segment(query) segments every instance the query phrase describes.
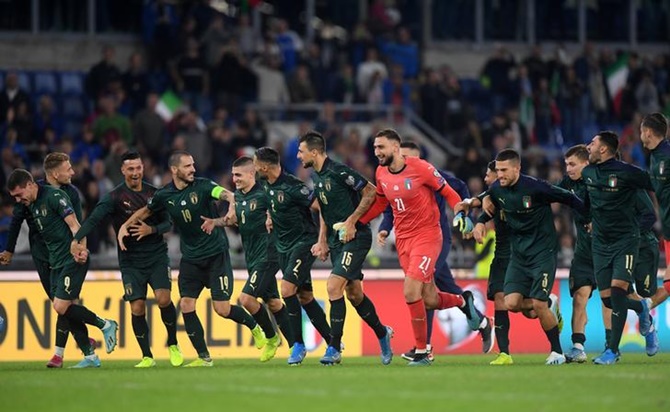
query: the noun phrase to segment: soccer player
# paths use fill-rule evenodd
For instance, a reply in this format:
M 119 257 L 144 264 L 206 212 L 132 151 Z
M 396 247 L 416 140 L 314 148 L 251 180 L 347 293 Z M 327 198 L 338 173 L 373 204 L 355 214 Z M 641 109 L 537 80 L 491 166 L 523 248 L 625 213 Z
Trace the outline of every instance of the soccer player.
M 15 203 L 12 220 L 10 226 L 6 250 L 0 253 L 0 264 L 7 265 L 11 262 L 22 223 L 26 221 L 29 228 L 29 242 L 32 259 L 43 287 L 49 299 L 53 300 L 51 289 L 51 271 L 47 247 L 33 218 L 28 207 L 21 203 Z M 37 180 L 38 185 L 47 184 L 64 191 L 71 202 L 74 213 L 79 222 L 82 218 L 82 210 L 79 192 L 71 183 L 74 172 L 68 155 L 60 152 L 48 153 L 43 162 L 45 180 Z M 49 368 L 62 368 L 64 352 L 70 331 L 69 324 L 64 316 L 58 315 L 56 321 L 55 344 L 55 353 L 45 366 Z M 90 344 L 96 344 L 93 339 Z
M 263 362 L 269 361 L 275 356 L 280 340 L 265 309 L 257 299 L 261 298 L 273 314 L 290 348 L 294 343 L 287 311 L 280 299 L 275 276 L 279 269 L 274 233 L 266 229 L 266 221 L 269 203 L 264 190 L 256 180 L 253 158 L 245 155 L 234 161 L 232 167 L 233 182 L 236 186 L 234 208 L 234 213 L 217 219 L 203 218 L 203 230 L 210 231 L 212 227 L 237 224 L 242 240 L 247 268 L 249 276 L 239 298 L 241 303 L 262 328 L 268 341 L 259 359 Z
M 550 293 L 554 282 L 557 260 L 558 239 L 550 205 L 554 202 L 562 203 L 581 211 L 585 210 L 583 202 L 575 195 L 565 190 L 529 176 L 520 173 L 521 164 L 519 154 L 511 149 L 504 149 L 496 157 L 496 168 L 498 180 L 489 188 L 488 197 L 497 210 L 502 210 L 510 229 L 512 250 L 511 257 L 505 276 L 504 291 L 506 305 L 509 311 L 526 313 L 533 311 L 538 318 L 551 346 L 551 351 L 546 361 L 546 365 L 559 365 L 566 362 L 560 344 L 560 321 L 559 306 L 556 296 Z M 485 213 L 480 216 L 473 232 L 475 239 L 481 243 L 486 231 L 485 225 L 492 217 Z
M 651 299 L 653 308 L 665 301 L 670 293 L 670 143 L 667 138 L 668 132 L 668 120 L 662 113 L 653 113 L 644 117 L 640 126 L 640 138 L 644 147 L 650 151 L 650 161 L 649 172 L 655 194 L 659 204 L 659 211 L 662 228 L 663 242 L 665 252 L 666 268 L 663 284 L 663 288 L 659 288 Z
M 504 298 L 504 290 L 505 274 L 509 263 L 511 250 L 509 229 L 504 212 L 500 209 L 495 211 L 493 218 L 495 233 L 494 259 L 491 263 L 487 289 L 487 299 L 493 301 L 495 313 L 494 319 L 495 335 L 499 350 L 498 356 L 489 365 L 513 365 L 513 359 L 510 354 L 509 345 L 509 332 L 510 326 L 509 315 Z M 456 206 L 455 212 L 462 210 L 467 213 L 471 207 L 481 207 L 483 198 L 487 195 L 486 191 L 474 198 L 464 200 Z M 488 164 L 484 180 L 485 184 L 490 188 L 497 179 L 496 162 L 491 160 Z
M 41 186 L 36 183 L 30 173 L 23 169 L 15 169 L 8 178 L 7 186 L 11 196 L 29 208 L 30 213 L 47 247 L 51 269 L 51 294 L 55 311 L 66 318 L 75 339 L 86 357 L 73 368 L 100 367 L 101 363 L 89 339 L 86 324 L 91 324 L 102 330 L 107 353 L 111 353 L 116 346 L 118 325 L 115 321 L 101 318 L 82 305 L 75 303 L 81 290 L 88 266 L 88 252 L 84 251 L 75 258 L 70 254 L 70 243 L 74 234 L 80 227 L 68 195 L 63 191 L 48 185 Z
M 431 366 L 427 351 L 427 310 L 470 306 L 462 296 L 438 291 L 434 281 L 435 266 L 442 247 L 442 232 L 440 224 L 435 192 L 439 192 L 452 207 L 461 200 L 459 195 L 448 185 L 436 169 L 426 161 L 413 157 L 403 157 L 400 153 L 401 138 L 394 129 L 383 129 L 376 134 L 374 142 L 375 155 L 379 160 L 379 165 L 376 171 L 376 197 L 373 205 L 359 221 L 366 224 L 383 212 L 388 204 L 392 206 L 396 233 L 396 244 L 400 265 L 405 275 L 403 291 L 405 300 L 408 307 L 415 339 L 415 356 L 408 366 Z M 471 306 L 465 310 L 472 310 L 472 316 L 476 316 Z
M 314 198 L 314 193 L 300 180 L 284 171 L 281 166 L 278 152 L 268 146 L 257 149 L 254 155 L 254 166 L 261 178 L 264 191 L 269 203 L 268 219 L 276 238 L 275 244 L 279 257 L 279 262 L 283 275 L 280 290 L 287 309 L 294 341 L 288 361 L 288 365 L 300 365 L 307 354 L 302 333 L 302 324 L 301 305 L 307 314 L 310 320 L 325 341 L 330 341 L 331 329 L 327 322 L 324 310 L 314 298 L 311 280 L 311 268 L 316 258 L 312 253 L 312 247 L 318 240 L 318 230 L 313 220 L 310 207 L 319 208 Z
M 176 331 L 176 310 L 171 298 L 171 274 L 166 243 L 162 235 L 171 229 L 172 224 L 167 213 L 163 212 L 150 217 L 145 221 L 139 221 L 131 228 L 131 232 L 139 234 L 126 242 L 127 249 L 118 251 L 119 264 L 124 288 L 124 299 L 130 303 L 132 315 L 132 327 L 142 352 L 142 360 L 134 367 L 147 368 L 156 366 L 150 346 L 149 327 L 146 318 L 147 285 L 151 285 L 167 332 L 167 342 L 171 365 L 180 367 L 184 359 L 177 344 Z M 74 237 L 70 248 L 75 256 L 84 247 L 80 242 L 106 218 L 110 218 L 116 233 L 129 216 L 146 205 L 157 189 L 143 180 L 143 163 L 139 153 L 132 151 L 122 155 L 121 172 L 125 181 L 102 197 Z
M 592 221 L 592 243 L 594 270 L 601 299 L 605 306 L 612 309 L 611 324 L 612 330 L 607 349 L 599 356 L 594 359 L 594 363 L 604 365 L 614 364 L 620 360 L 619 345 L 626 320 L 626 311 L 631 309 L 638 313 L 640 333 L 645 337 L 650 331 L 651 319 L 647 302 L 628 298 L 628 292 L 638 254 L 640 238 L 639 219 L 636 212 L 637 194 L 638 189 L 651 189 L 651 182 L 648 174 L 641 169 L 615 159 L 618 148 L 618 136 L 609 130 L 598 133 L 588 145 L 590 165 L 582 169 L 582 176 L 587 187 L 586 203 L 590 205 Z
M 373 303 L 364 293 L 362 285 L 363 276 L 362 268 L 372 243 L 372 233 L 369 225 L 358 222 L 359 218 L 370 208 L 375 198 L 375 187 L 357 172 L 344 164 L 331 160 L 327 155 L 323 135 L 311 130 L 300 138 L 297 157 L 305 168 L 313 167 L 314 190 L 319 203 L 322 223 L 321 230 L 327 232 L 327 243 L 316 245 L 312 253 L 325 257 L 329 250 L 333 269 L 327 281 L 327 287 L 330 303 L 330 316 L 331 338 L 325 353 L 320 362 L 326 365 L 332 365 L 341 362 L 341 344 L 346 314 L 346 305 L 344 299 L 344 292 L 359 315 L 375 333 L 380 345 L 382 364 L 387 365 L 391 363 L 393 354 L 389 343 L 394 331 L 381 323 Z M 336 231 L 333 226 L 342 222 L 343 228 Z
M 436 263 L 434 279 L 437 287 L 440 291 L 455 294 L 459 294 L 468 300 L 477 313 L 476 317 L 471 317 L 469 312 L 463 310 L 471 330 L 479 330 L 482 339 L 483 353 L 488 353 L 493 346 L 491 321 L 478 311 L 474 305 L 474 300 L 472 292 L 463 290 L 455 281 L 448 263 L 448 257 L 451 247 L 452 238 L 451 231 L 451 223 L 447 215 L 444 198 L 437 193 L 435 197 L 440 215 L 440 225 L 442 232 L 443 244 Z M 469 198 L 470 194 L 466 183 L 447 172 L 437 169 L 448 185 L 452 187 L 463 200 Z M 377 239 L 380 244 L 384 245 L 389 233 L 393 227 L 393 212 L 389 205 L 384 212 L 384 218 L 379 227 Z M 400 154 L 405 157 L 420 157 L 420 147 L 413 141 L 403 141 L 400 146 Z M 431 343 L 432 332 L 433 328 L 434 310 L 428 310 L 427 315 L 427 344 L 428 356 L 432 361 L 433 357 Z M 403 358 L 410 361 L 414 359 L 414 347 L 401 355 Z
M 571 324 L 572 328 L 571 340 L 573 345 L 571 349 L 565 353 L 566 361 L 571 362 L 583 363 L 588 359 L 584 349 L 584 345 L 586 340 L 585 331 L 587 320 L 586 306 L 592 294 L 593 290 L 597 288 L 594 272 L 591 245 L 591 235 L 589 231 L 590 217 L 589 213 L 581 214 L 573 209 L 573 218 L 577 234 L 569 275 L 569 287 L 573 308 Z M 566 168 L 566 176 L 556 185 L 575 194 L 581 199 L 586 199 L 586 186 L 582 177 L 582 171 L 589 163 L 589 155 L 586 145 L 576 145 L 567 150 L 564 157 Z
M 230 304 L 233 288 L 233 275 L 228 247 L 228 241 L 223 228 L 207 233 L 201 229 L 201 217 L 218 218 L 214 206 L 214 200 L 225 200 L 232 201 L 232 193 L 208 179 L 195 177 L 195 163 L 192 156 L 184 151 L 176 151 L 169 157 L 169 165 L 173 181 L 155 192 L 154 196 L 150 198 L 147 205 L 137 210 L 118 230 L 117 240 L 121 250 L 126 252 L 125 238 L 129 236 L 131 227 L 155 214 L 166 210 L 180 234 L 180 247 L 182 255 L 179 270 L 178 285 L 181 299 L 180 308 L 183 315 L 185 328 L 190 340 L 198 355 L 197 359 L 185 365 L 185 367 L 210 367 L 214 365 L 204 338 L 204 331 L 195 309 L 197 299 L 204 287 L 211 289 L 212 304 L 215 312 L 220 316 L 234 321 L 245 326 L 251 330 L 257 348 L 261 349 L 267 343 L 263 332 L 251 315 L 239 306 Z

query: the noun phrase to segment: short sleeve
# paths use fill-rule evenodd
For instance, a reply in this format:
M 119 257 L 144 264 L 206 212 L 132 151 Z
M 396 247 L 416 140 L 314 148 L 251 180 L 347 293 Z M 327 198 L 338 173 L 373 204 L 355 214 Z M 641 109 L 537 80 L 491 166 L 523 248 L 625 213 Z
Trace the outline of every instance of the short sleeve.
M 297 184 L 290 189 L 290 194 L 295 203 L 301 206 L 305 206 L 309 207 L 312 203 L 314 199 L 314 192 L 307 187 L 306 185 L 301 183 L 302 184 Z
M 147 208 L 153 213 L 161 211 L 165 208 L 164 204 L 165 194 L 165 190 L 160 189 L 155 192 L 153 196 L 148 199 Z
M 74 213 L 74 210 L 68 196 L 62 191 L 57 191 L 50 195 L 49 202 L 49 206 L 57 212 L 60 217 L 64 218 Z
M 435 167 L 426 161 L 421 160 L 416 163 L 417 170 L 419 175 L 424 184 L 433 190 L 438 191 L 442 189 L 446 183 L 444 178 Z
M 336 171 L 337 179 L 353 189 L 358 192 L 362 190 L 367 186 L 368 180 L 364 177 L 358 172 L 342 164 Z

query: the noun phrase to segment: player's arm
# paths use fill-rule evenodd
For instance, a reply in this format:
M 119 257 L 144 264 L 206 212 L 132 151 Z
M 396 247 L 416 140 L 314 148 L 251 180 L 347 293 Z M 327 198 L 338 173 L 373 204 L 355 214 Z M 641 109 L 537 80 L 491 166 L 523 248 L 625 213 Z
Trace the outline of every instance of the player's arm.
M 13 256 L 20 231 L 23 221 L 27 219 L 29 211 L 23 204 L 18 203 L 14 205 L 12 219 L 9 226 L 8 232 L 7 243 L 4 251 L 0 252 L 0 265 L 6 265 L 10 264 Z
M 421 179 L 422 183 L 441 195 L 447 202 L 452 209 L 455 209 L 456 205 L 462 200 L 460 196 L 447 182 L 437 169 L 429 163 L 421 160 L 417 167 L 417 170 Z
M 151 203 L 156 204 L 153 198 L 149 200 L 150 204 L 139 209 L 124 222 L 119 229 L 117 236 L 117 240 L 119 247 L 122 251 L 126 251 L 127 249 L 125 245 L 124 238 L 130 235 L 130 227 L 136 224 L 137 222 L 144 221 L 150 217 L 153 213 L 150 207 Z
M 231 204 L 234 204 L 234 193 L 230 191 L 219 185 L 215 185 L 211 190 L 210 194 L 213 199 L 226 201 Z
M 388 200 L 383 193 L 379 193 L 379 189 L 378 187 L 375 195 L 375 199 L 373 203 L 368 210 L 359 220 L 361 223 L 366 224 L 378 216 L 383 213 L 383 212 L 389 204 Z
M 394 226 L 394 221 L 392 208 L 389 204 L 385 209 L 383 213 L 383 217 L 378 229 L 377 242 L 380 246 L 385 246 L 386 240 Z
M 113 202 L 109 193 L 103 196 L 88 217 L 81 225 L 80 229 L 74 234 L 73 243 L 78 243 L 89 235 L 94 228 L 97 228 L 100 223 L 109 215 L 113 212 Z
M 584 201 L 573 193 L 557 186 L 549 184 L 548 182 L 538 181 L 537 185 L 540 193 L 543 198 L 550 203 L 556 202 L 564 204 L 570 207 L 579 213 L 585 215 L 589 212 L 585 205 Z
M 318 258 L 323 261 L 327 259 L 329 251 L 327 240 L 327 236 L 328 228 L 326 223 L 321 213 L 319 213 L 319 230 L 318 239 L 317 243 L 312 246 L 311 251 L 312 255 Z

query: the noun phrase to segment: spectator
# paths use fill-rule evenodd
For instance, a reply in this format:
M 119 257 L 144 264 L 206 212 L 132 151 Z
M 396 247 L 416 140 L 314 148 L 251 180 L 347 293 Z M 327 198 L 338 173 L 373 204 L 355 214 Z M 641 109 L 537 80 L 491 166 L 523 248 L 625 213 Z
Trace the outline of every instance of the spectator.
M 645 71 L 635 91 L 635 95 L 638 112 L 644 115 L 660 111 L 660 106 L 659 101 L 660 101 L 658 92 L 652 78 L 652 73 Z
M 403 76 L 403 68 L 399 65 L 395 65 L 392 69 L 391 78 L 384 81 L 383 89 L 384 93 L 384 102 L 395 107 L 396 109 L 407 108 L 411 108 L 411 86 L 405 79 Z
M 261 103 L 268 103 L 273 104 L 286 103 L 290 102 L 290 97 L 288 88 L 284 77 L 281 71 L 279 70 L 280 62 L 277 56 L 273 55 L 268 55 L 262 60 L 259 59 L 252 64 L 251 67 L 258 77 L 258 101 Z
M 349 64 L 344 64 L 341 69 L 340 73 L 335 77 L 333 82 L 332 91 L 330 92 L 327 100 L 332 100 L 338 103 L 352 104 L 358 101 L 358 92 L 355 81 L 353 77 L 353 67 Z
M 42 95 L 38 101 L 37 112 L 34 117 L 33 124 L 34 127 L 33 132 L 34 140 L 39 143 L 43 144 L 48 141 L 47 134 L 49 130 L 55 134 L 57 139 L 60 138 L 63 133 L 64 129 L 62 118 L 57 115 L 54 102 L 51 96 L 47 95 Z
M 92 100 L 96 100 L 100 95 L 108 92 L 111 83 L 117 82 L 121 82 L 121 72 L 115 61 L 115 48 L 110 45 L 105 45 L 102 50 L 102 60 L 91 68 L 86 78 L 85 86 L 87 94 Z
M 314 86 L 311 81 L 307 67 L 301 64 L 302 65 L 298 65 L 292 78 L 289 83 L 289 90 L 291 97 L 291 103 L 310 103 L 316 101 L 316 91 Z
M 198 114 L 194 111 L 190 111 L 183 116 L 177 133 L 184 138 L 186 146 L 186 150 L 192 155 L 196 163 L 199 175 L 204 176 L 208 175 L 213 160 L 212 155 L 211 143 L 205 131 L 199 125 L 199 121 Z
M 356 82 L 359 92 L 366 97 L 368 91 L 370 90 L 371 81 L 375 73 L 379 71 L 382 81 L 388 77 L 388 72 L 386 66 L 378 60 L 378 51 L 373 48 L 368 48 L 366 60 L 358 67 L 356 78 Z
M 296 69 L 300 52 L 303 50 L 303 44 L 302 40 L 295 31 L 290 30 L 288 23 L 285 19 L 279 19 L 276 23 L 276 28 L 277 32 L 275 40 L 281 52 L 283 61 L 282 69 L 284 73 L 291 74 Z
M 217 65 L 213 70 L 213 78 L 212 87 L 217 107 L 226 107 L 229 112 L 236 116 L 240 114 L 244 96 L 249 95 L 250 91 L 255 90 L 257 81 L 256 74 L 251 71 L 243 61 L 243 57 L 240 54 L 236 40 L 232 40 L 229 45 L 223 48 L 223 52 Z
M 576 75 L 575 70 L 571 67 L 567 67 L 564 78 L 559 87 L 558 100 L 561 116 L 562 135 L 564 140 L 568 146 L 582 142 L 583 140 L 581 135 L 584 115 L 581 104 L 581 99 L 584 92 L 584 87 L 580 80 Z
M 129 119 L 116 111 L 116 104 L 111 96 L 107 95 L 99 98 L 100 109 L 100 113 L 94 121 L 92 129 L 95 136 L 95 140 L 102 145 L 104 149 L 108 150 L 115 141 L 123 140 L 127 146 L 133 145 L 133 138 L 131 126 Z
M 268 136 L 267 130 L 263 120 L 259 117 L 257 112 L 252 109 L 248 108 L 245 112 L 243 122 L 248 126 L 250 135 L 250 141 L 252 145 L 257 148 L 267 146 Z
M 539 83 L 539 87 L 535 95 L 535 130 L 537 143 L 544 146 L 548 146 L 555 143 L 554 139 L 553 130 L 554 125 L 560 123 L 560 119 L 555 116 L 558 112 L 555 103 L 549 89 L 549 84 L 546 78 L 542 78 Z
M 3 191 L 0 195 L 0 250 L 6 250 L 7 243 L 11 221 L 12 221 L 14 203 L 13 199 L 9 196 Z
M 0 95 L 0 123 L 7 121 L 8 110 L 13 108 L 15 112 L 21 103 L 29 103 L 30 99 L 28 95 L 19 85 L 19 81 L 17 73 L 13 71 L 9 71 L 6 75 L 4 81 L 5 86 L 4 89 Z
M 143 156 L 151 158 L 157 164 L 162 166 L 165 162 L 166 148 L 166 127 L 164 121 L 156 112 L 156 107 L 160 97 L 155 93 L 148 93 L 146 100 L 146 107 L 135 116 L 133 124 L 133 135 L 137 137 L 138 147 Z
M 149 87 L 148 75 L 144 67 L 142 55 L 138 52 L 133 52 L 129 58 L 129 63 L 128 70 L 122 75 L 123 87 L 124 91 L 130 106 L 129 109 L 130 116 L 136 113 L 144 106 Z
M 540 45 L 534 45 L 531 49 L 530 54 L 524 59 L 523 64 L 527 67 L 530 80 L 534 91 L 539 89 L 541 79 L 548 79 L 549 74 L 547 65 L 542 56 L 542 49 Z
M 409 30 L 404 27 L 398 28 L 398 42 L 388 43 L 383 46 L 382 51 L 391 63 L 399 65 L 403 67 L 403 71 L 405 79 L 413 79 L 417 77 L 419 71 L 420 59 L 418 47 L 412 40 Z
M 444 133 L 446 129 L 445 124 L 445 111 L 447 99 L 444 86 L 441 80 L 439 72 L 433 69 L 427 69 L 424 77 L 425 79 L 419 90 L 422 117 L 428 124 L 440 133 Z
M 83 129 L 81 141 L 76 144 L 70 156 L 72 163 L 78 163 L 84 161 L 91 166 L 96 160 L 102 159 L 104 154 L 102 146 L 95 140 L 95 136 L 90 127 L 84 127 Z
M 207 67 L 204 60 L 201 56 L 199 50 L 199 46 L 195 38 L 190 38 L 187 43 L 187 48 L 186 53 L 179 58 L 176 65 L 173 70 L 173 79 L 177 89 L 185 103 L 198 112 L 203 118 L 207 118 L 211 117 L 211 110 L 208 98 L 210 85 L 210 81 Z
M 213 18 L 211 23 L 200 40 L 204 53 L 205 61 L 208 67 L 213 68 L 219 61 L 222 48 L 227 45 L 231 39 L 230 32 L 226 29 L 223 17 L 218 15 Z
M 234 37 L 238 40 L 241 53 L 248 59 L 253 58 L 258 49 L 259 40 L 254 29 L 250 24 L 249 16 L 246 14 L 241 14 L 237 25 L 234 29 L 236 34 Z
M 503 46 L 498 46 L 494 54 L 485 64 L 480 77 L 482 85 L 486 88 L 490 90 L 492 97 L 492 108 L 494 113 L 501 111 L 510 103 L 506 97 L 511 91 L 511 86 L 510 73 L 515 64 L 513 56 Z

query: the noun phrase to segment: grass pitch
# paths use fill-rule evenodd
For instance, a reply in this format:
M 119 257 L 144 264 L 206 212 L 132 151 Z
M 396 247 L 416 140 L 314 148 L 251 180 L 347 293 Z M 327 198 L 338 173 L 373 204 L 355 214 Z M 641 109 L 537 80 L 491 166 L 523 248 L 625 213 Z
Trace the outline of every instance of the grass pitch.
M 621 363 L 611 366 L 596 366 L 592 364 L 569 364 L 556 367 L 543 365 L 545 355 L 514 355 L 515 365 L 499 367 L 487 365 L 494 356 L 439 356 L 431 367 L 408 368 L 405 361 L 396 355 L 391 366 L 383 367 L 377 357 L 344 358 L 342 365 L 324 368 L 313 354 L 300 367 L 289 367 L 283 358 L 264 364 L 252 359 L 216 359 L 214 368 L 172 368 L 167 360 L 159 360 L 156 368 L 140 370 L 131 367 L 136 361 L 103 361 L 103 368 L 82 370 L 48 370 L 42 362 L 16 362 L 0 363 L 0 411 L 84 411 L 88 412 L 173 411 L 191 412 L 214 411 L 293 411 L 469 411 L 654 411 L 669 410 L 670 399 L 664 391 L 670 383 L 670 353 L 663 353 L 651 358 L 643 354 L 624 354 Z M 75 359 L 68 359 L 67 366 L 74 365 Z

